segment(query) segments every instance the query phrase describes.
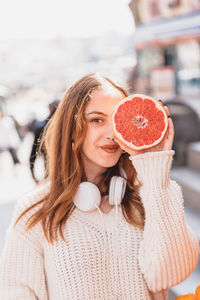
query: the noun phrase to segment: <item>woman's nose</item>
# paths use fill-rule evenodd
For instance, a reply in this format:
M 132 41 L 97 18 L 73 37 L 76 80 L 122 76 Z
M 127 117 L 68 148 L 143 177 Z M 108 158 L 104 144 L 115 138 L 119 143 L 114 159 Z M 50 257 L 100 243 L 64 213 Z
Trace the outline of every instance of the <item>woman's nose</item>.
M 107 127 L 106 125 L 106 129 L 105 133 L 106 139 L 111 139 L 112 141 L 114 137 L 114 133 L 112 127 L 112 123 L 109 123 Z

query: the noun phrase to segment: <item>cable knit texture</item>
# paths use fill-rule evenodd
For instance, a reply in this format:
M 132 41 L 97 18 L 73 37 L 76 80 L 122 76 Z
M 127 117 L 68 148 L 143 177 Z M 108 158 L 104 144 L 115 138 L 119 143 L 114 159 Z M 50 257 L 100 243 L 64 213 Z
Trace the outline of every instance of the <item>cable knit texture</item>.
M 137 300 L 165 300 L 168 288 L 179 283 L 189 276 L 196 266 L 199 252 L 199 247 L 197 239 L 194 235 L 186 226 L 184 217 L 183 200 L 181 190 L 177 183 L 168 179 L 174 151 L 164 151 L 160 152 L 151 152 L 135 156 L 130 158 L 138 174 L 138 178 L 143 183 L 140 192 L 146 215 L 144 231 L 136 228 L 127 223 L 124 217 L 120 205 L 117 223 L 117 244 L 115 239 L 116 235 L 116 223 L 115 206 L 109 213 L 101 215 L 97 210 L 90 212 L 85 212 L 75 209 L 64 227 L 65 243 L 61 238 L 52 246 L 46 241 L 40 223 L 27 232 L 24 228 L 26 220 L 37 208 L 25 215 L 14 229 L 13 224 L 17 217 L 26 207 L 42 198 L 48 190 L 48 185 L 39 188 L 21 199 L 17 204 L 11 225 L 7 232 L 6 244 L 0 262 L 0 300 L 7 300 Z

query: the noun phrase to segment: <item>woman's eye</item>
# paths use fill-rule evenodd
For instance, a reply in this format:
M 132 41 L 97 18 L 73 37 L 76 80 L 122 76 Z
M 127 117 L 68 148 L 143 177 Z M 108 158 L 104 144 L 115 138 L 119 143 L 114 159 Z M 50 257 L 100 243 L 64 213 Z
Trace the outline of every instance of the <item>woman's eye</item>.
M 90 121 L 93 123 L 101 123 L 102 121 L 102 120 L 98 118 L 94 118 Z

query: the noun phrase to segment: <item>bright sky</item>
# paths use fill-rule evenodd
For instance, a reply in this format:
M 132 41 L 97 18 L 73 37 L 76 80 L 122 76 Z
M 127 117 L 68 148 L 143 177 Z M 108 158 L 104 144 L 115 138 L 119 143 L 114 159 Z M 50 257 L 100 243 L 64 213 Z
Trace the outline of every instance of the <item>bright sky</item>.
M 128 6 L 129 0 L 16 0 L 5 0 L 0 2 L 0 39 L 42 37 L 40 38 L 61 36 L 70 37 L 88 37 L 101 36 L 112 30 L 125 34 L 132 34 L 134 30 L 134 24 L 131 12 Z

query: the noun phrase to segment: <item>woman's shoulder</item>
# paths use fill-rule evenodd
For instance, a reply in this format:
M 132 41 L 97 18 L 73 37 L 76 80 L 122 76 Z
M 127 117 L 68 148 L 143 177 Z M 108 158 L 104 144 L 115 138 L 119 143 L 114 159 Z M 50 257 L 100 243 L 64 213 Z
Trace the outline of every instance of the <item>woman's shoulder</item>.
M 22 206 L 22 207 L 26 208 L 32 205 L 37 203 L 45 197 L 49 193 L 50 189 L 50 182 L 46 182 L 36 186 L 36 187 L 22 196 L 22 197 L 18 199 L 17 204 L 18 206 Z
M 50 190 L 50 182 L 46 182 L 48 183 L 44 183 L 37 186 L 32 190 L 28 192 L 19 198 L 16 204 L 16 207 L 15 207 L 19 212 L 25 210 L 33 205 L 38 203 L 46 196 L 47 196 Z M 36 209 L 30 210 L 33 212 L 38 208 L 34 208 Z M 38 205 L 38 207 L 40 206 L 42 205 Z
M 38 223 L 29 229 L 27 231 L 27 226 L 29 218 L 42 206 L 42 202 L 39 202 L 49 193 L 50 187 L 50 183 L 45 183 L 38 186 L 31 191 L 27 193 L 20 198 L 18 200 L 13 211 L 13 215 L 10 224 L 9 228 L 7 230 L 7 238 L 19 240 L 33 248 L 38 252 L 42 253 L 42 246 L 44 238 L 43 230 L 42 229 L 42 224 Z M 27 211 L 26 210 L 34 205 L 35 203 L 34 207 Z
M 27 221 L 31 216 L 33 214 L 42 206 L 42 202 L 39 202 L 46 196 L 47 196 L 50 190 L 50 182 L 49 182 L 39 185 L 32 190 L 28 192 L 22 196 L 18 199 L 13 212 L 13 216 L 11 224 L 14 225 L 19 216 L 29 208 L 33 207 L 25 213 L 20 219 L 18 223 L 21 224 L 25 224 Z

